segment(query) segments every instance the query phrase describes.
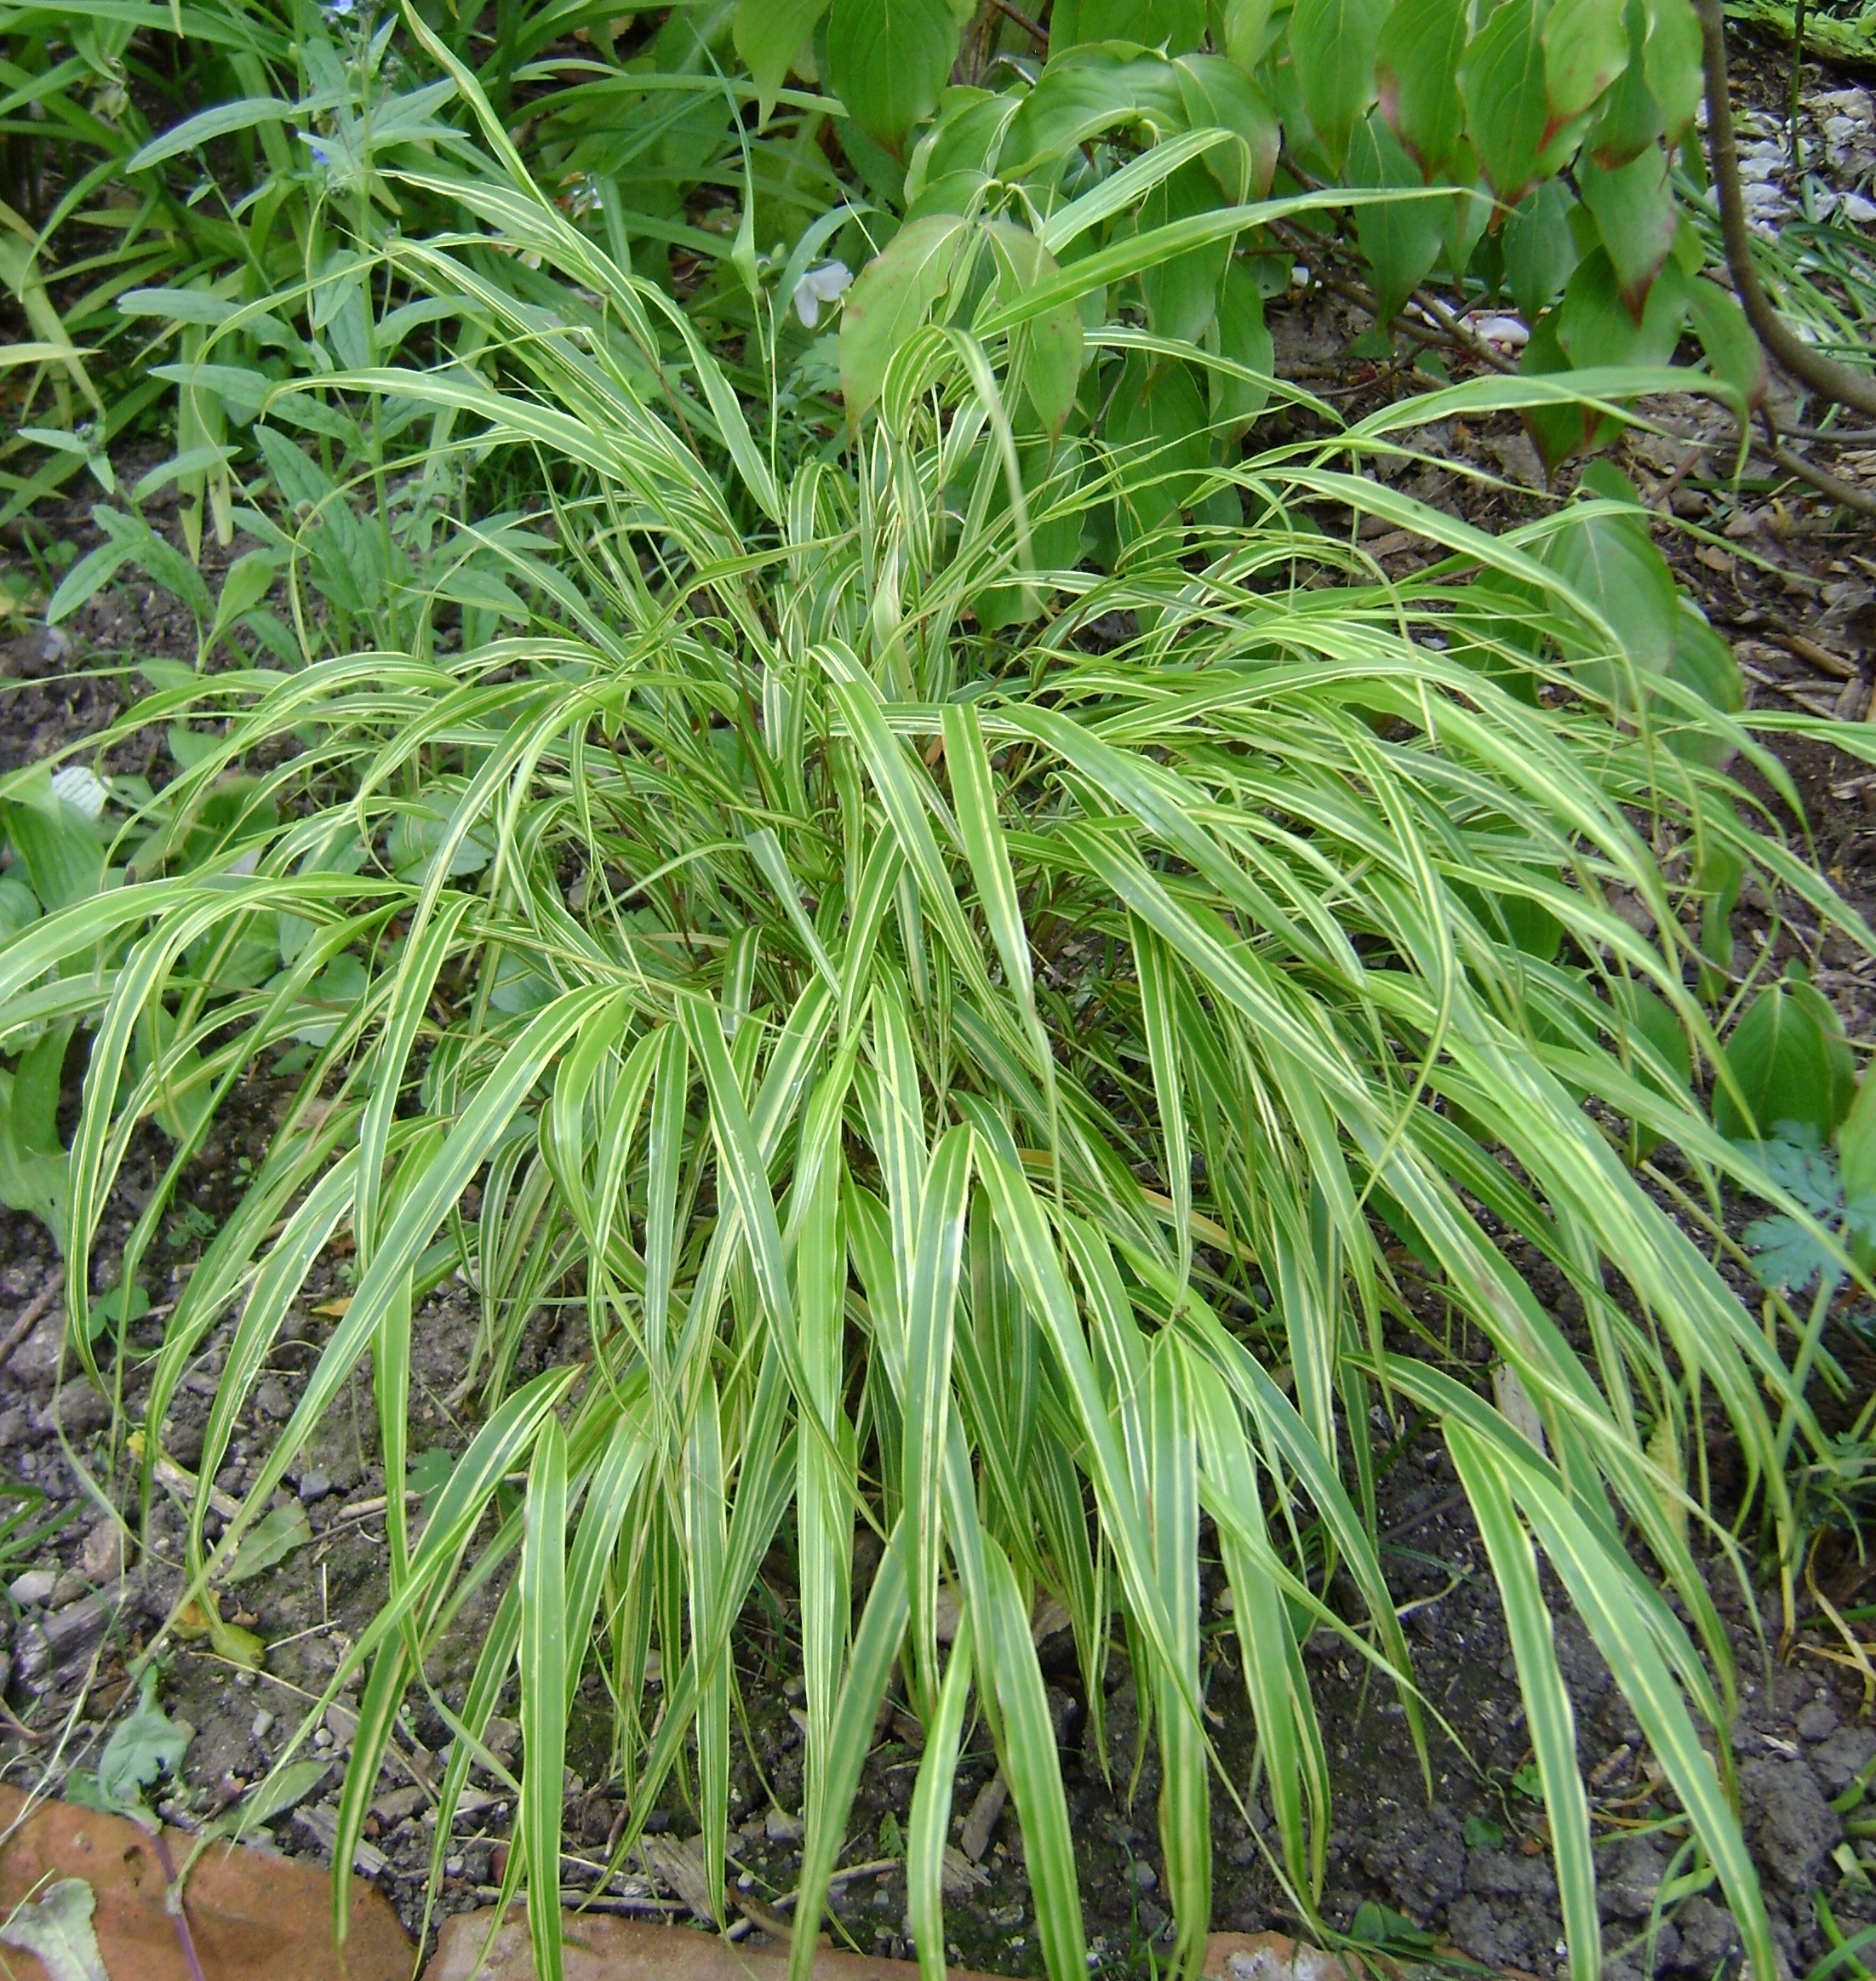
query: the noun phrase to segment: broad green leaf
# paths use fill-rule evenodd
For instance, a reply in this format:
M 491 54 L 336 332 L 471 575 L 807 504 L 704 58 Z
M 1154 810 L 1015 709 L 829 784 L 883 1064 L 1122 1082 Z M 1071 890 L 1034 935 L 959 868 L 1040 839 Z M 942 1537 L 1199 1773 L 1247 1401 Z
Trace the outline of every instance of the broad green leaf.
M 1197 478 L 1208 459 L 1204 405 L 1189 368 L 1175 361 L 1152 364 L 1141 352 L 1129 355 L 1109 404 L 1105 436 L 1112 448 L 1126 450 L 1134 466 L 1129 474 L 1123 520 L 1125 533 L 1143 535 L 1157 529 L 1191 501 Z
M 1448 268 L 1462 277 L 1470 267 L 1474 254 L 1498 215 L 1497 205 L 1488 182 L 1477 177 L 1471 185 L 1461 186 L 1446 203 L 1444 243 Z M 1461 142 L 1454 170 L 1462 179 L 1472 175 L 1477 167 L 1469 146 Z
M 1196 132 L 1210 126 L 1228 131 L 1244 140 L 1242 153 L 1221 146 L 1205 152 L 1206 165 L 1226 201 L 1261 200 L 1269 192 L 1279 151 L 1281 135 L 1275 112 L 1261 88 L 1235 64 L 1212 55 L 1192 54 L 1175 64 L 1178 85 L 1188 122 Z
M 121 1814 L 135 1816 L 145 1812 L 146 1791 L 163 1781 L 174 1778 L 194 1732 L 186 1724 L 172 1722 L 156 1703 L 157 1670 L 146 1666 L 135 1708 L 114 1730 L 99 1762 L 95 1784 L 101 1806 Z
M 1851 1204 L 1876 1196 L 1876 1082 L 1866 1074 L 1858 1085 L 1854 1100 L 1836 1133 L 1845 1200 Z
M 1058 0 L 1050 17 L 1049 53 L 1052 57 L 1079 43 L 1128 43 L 1177 55 L 1197 47 L 1204 37 L 1206 24 L 1204 0 Z
M 236 559 L 227 570 L 216 601 L 214 615 L 209 637 L 209 644 L 267 595 L 277 574 L 276 560 L 266 552 L 250 552 Z
M 1617 168 L 1667 135 L 1667 117 L 1650 84 L 1646 53 L 1648 20 L 1644 0 L 1627 0 L 1623 29 L 1628 56 L 1621 71 L 1597 107 L 1587 130 L 1584 149 L 1597 163 L 1609 169 Z M 1697 39 L 1695 52 L 1697 75 L 1699 55 Z
M 1566 402 L 1528 406 L 1524 412 L 1524 423 L 1538 447 L 1547 472 L 1554 472 L 1558 466 L 1585 444 L 1587 417 L 1580 405 Z M 1539 377 L 1568 373 L 1572 367 L 1557 337 L 1562 310 L 1552 307 L 1537 320 L 1520 358 L 1519 368 L 1521 377 Z
M 1679 616 L 1673 580 L 1665 559 L 1649 538 L 1645 524 L 1628 515 L 1605 513 L 1574 515 L 1546 548 L 1545 560 L 1585 603 L 1614 629 L 1622 644 L 1619 656 L 1606 656 L 1599 636 L 1588 630 L 1566 642 L 1566 651 L 1581 663 L 1584 679 L 1598 691 L 1633 707 L 1629 676 L 1666 675 L 1674 656 Z
M 1737 661 L 1728 641 L 1714 629 L 1688 597 L 1680 597 L 1674 656 L 1668 678 L 1693 691 L 1707 707 L 1724 715 L 1737 716 L 1744 708 L 1744 680 Z M 1717 770 L 1730 753 L 1734 744 L 1724 734 L 1689 725 L 1674 727 L 1676 718 L 1664 709 L 1661 718 L 1669 747 L 1685 759 L 1702 762 Z
M 951 283 L 962 244 L 970 231 L 966 221 L 956 215 L 935 214 L 906 224 L 883 253 L 862 270 L 845 297 L 839 340 L 841 384 L 849 429 L 856 430 L 863 414 L 878 400 L 892 358 L 925 321 Z
M 146 169 L 240 130 L 292 119 L 300 113 L 291 104 L 272 97 L 243 99 L 216 104 L 178 123 L 147 142 L 125 163 L 124 171 L 133 173 Z
M 1178 342 L 1198 343 L 1215 316 L 1220 283 L 1231 257 L 1232 242 L 1221 238 L 1144 270 L 1141 278 L 1149 325 L 1157 335 Z M 1213 210 L 1220 204 L 1216 184 L 1203 163 L 1193 160 L 1147 193 L 1140 208 L 1138 225 L 1141 233 Z
M 1291 15 L 1290 45 L 1297 86 L 1318 138 L 1331 162 L 1339 168 L 1347 156 L 1351 135 L 1376 97 L 1376 60 L 1380 32 L 1387 11 L 1386 0 L 1299 0 Z
M 1239 438 L 1266 406 L 1275 373 L 1274 346 L 1265 320 L 1262 295 L 1252 273 L 1235 260 L 1227 270 L 1220 295 L 1217 316 L 1221 357 L 1256 377 L 1240 376 L 1214 370 L 1210 381 L 1212 419 L 1229 438 Z
M 1599 246 L 1576 266 L 1568 283 L 1558 325 L 1558 342 L 1575 368 L 1662 367 L 1671 358 L 1686 319 L 1687 280 L 1672 261 L 1662 266 L 1638 317 L 1624 300 L 1608 249 Z
M 1539 316 L 1560 293 L 1581 257 L 1570 215 L 1575 202 L 1561 180 L 1551 180 L 1536 188 L 1519 204 L 1505 224 L 1503 254 L 1507 281 L 1526 323 L 1535 326 Z
M 103 885 L 106 850 L 93 821 L 77 807 L 53 793 L 49 779 L 43 782 L 36 777 L 26 794 L 0 802 L 0 822 L 37 900 L 48 913 L 74 906 L 94 896 Z
M 1633 979 L 1618 979 L 1611 987 L 1613 1005 L 1633 1039 L 1647 1046 L 1662 1061 L 1676 1089 L 1684 1091 L 1691 1089 L 1691 1062 L 1685 1030 L 1679 1016 L 1659 993 Z
M 1223 26 L 1224 47 L 1229 60 L 1248 72 L 1255 72 L 1268 46 L 1274 0 L 1226 0 Z
M 1377 44 L 1376 69 L 1380 109 L 1392 131 L 1428 180 L 1445 174 L 1457 152 L 1464 130 L 1464 110 L 1457 89 L 1458 66 L 1470 32 L 1471 10 L 1466 0 L 1398 0 L 1381 27 Z
M 1716 1078 L 1713 1092 L 1714 1126 L 1730 1141 L 1770 1138 L 1787 1122 L 1812 1131 L 1826 1142 L 1849 1113 L 1856 1093 L 1854 1057 L 1834 1011 L 1805 979 L 1789 975 L 1760 991 L 1725 1040 L 1723 1060 L 1730 1080 Z
M 1555 0 L 1544 20 L 1541 35 L 1545 56 L 1549 126 L 1562 126 L 1586 113 L 1626 67 L 1630 59 L 1629 35 L 1625 20 L 1625 0 Z
M 1665 142 L 1671 146 L 1679 142 L 1694 122 L 1704 94 L 1702 30 L 1693 0 L 1645 0 L 1648 28 L 1643 62 L 1649 87 L 1663 116 Z
M 20 1055 L 12 1076 L 8 1112 L 8 1132 L 22 1150 L 55 1154 L 60 1148 L 57 1121 L 65 1062 L 74 1027 L 68 1022 L 53 1026 Z
M 1768 376 L 1764 350 L 1735 296 L 1716 283 L 1696 278 L 1687 284 L 1687 303 L 1694 330 L 1701 341 L 1713 373 L 1735 390 L 1746 409 L 1755 409 L 1765 394 Z
M 1188 120 L 1174 65 L 1156 54 L 1098 46 L 1074 50 L 1066 59 L 1052 60 L 1010 122 L 999 154 L 998 172 L 1007 179 L 1022 175 L 1118 126 L 1139 126 L 1154 141 L 1182 130 Z
M 826 9 L 827 0 L 737 0 L 733 31 L 735 50 L 758 85 L 760 117 L 765 122 L 794 62 L 808 45 L 815 27 Z
M 70 1173 L 68 1156 L 62 1148 L 43 1149 L 22 1142 L 12 1128 L 12 1101 L 15 1076 L 0 1071 L 0 1203 L 11 1210 L 30 1213 L 45 1225 L 63 1251 Z
M 1552 132 L 1541 32 L 1543 15 L 1536 0 L 1501 0 L 1466 49 L 1458 71 L 1459 89 L 1467 112 L 1467 131 L 1484 173 L 1502 203 L 1515 207 L 1537 182 L 1554 171 L 1573 146 L 1573 135 Z
M 1059 435 L 1074 402 L 1084 361 L 1084 335 L 1080 316 L 1072 305 L 1063 302 L 1043 315 L 1031 318 L 1024 327 L 1020 372 L 1023 386 L 1045 432 Z M 999 275 L 999 300 L 1012 300 L 1016 294 L 1060 272 L 1054 258 L 1029 231 L 1004 221 L 995 221 L 986 230 Z
M 1409 296 L 1431 270 L 1444 243 L 1447 202 L 1428 192 L 1425 198 L 1361 205 L 1355 213 L 1358 236 L 1371 271 L 1380 323 L 1391 324 Z M 1418 188 L 1421 183 L 1421 171 L 1399 143 L 1385 117 L 1377 110 L 1357 127 L 1348 149 L 1347 175 L 1350 186 L 1387 189 Z
M 28 926 L 40 914 L 40 905 L 31 889 L 16 875 L 0 875 L 0 943 L 8 941 Z
M 941 94 L 937 117 L 918 142 L 906 175 L 905 195 L 907 220 L 931 212 L 969 213 L 999 158 L 1004 135 L 1020 107 L 1020 100 L 1009 94 L 955 86 Z
M 912 126 L 932 111 L 949 76 L 958 50 L 959 22 L 949 0 L 833 0 L 827 23 L 828 81 L 859 128 L 896 155 Z
M 1596 220 L 1622 300 L 1633 318 L 1641 318 L 1652 283 L 1673 245 L 1678 220 L 1666 157 L 1657 146 L 1650 146 L 1626 164 L 1609 171 L 1589 160 L 1579 163 L 1577 175 L 1584 203 Z

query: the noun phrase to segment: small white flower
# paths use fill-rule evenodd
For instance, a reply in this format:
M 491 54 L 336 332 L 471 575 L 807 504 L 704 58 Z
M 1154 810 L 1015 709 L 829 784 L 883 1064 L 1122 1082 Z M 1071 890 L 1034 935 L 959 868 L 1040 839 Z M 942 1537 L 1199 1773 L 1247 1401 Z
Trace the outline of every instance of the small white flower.
M 89 768 L 80 765 L 67 765 L 53 774 L 50 782 L 54 793 L 94 821 L 100 816 L 108 798 L 107 787 Z
M 844 263 L 834 260 L 807 271 L 796 284 L 792 303 L 804 325 L 811 329 L 817 324 L 822 306 L 836 301 L 851 284 L 854 277 Z

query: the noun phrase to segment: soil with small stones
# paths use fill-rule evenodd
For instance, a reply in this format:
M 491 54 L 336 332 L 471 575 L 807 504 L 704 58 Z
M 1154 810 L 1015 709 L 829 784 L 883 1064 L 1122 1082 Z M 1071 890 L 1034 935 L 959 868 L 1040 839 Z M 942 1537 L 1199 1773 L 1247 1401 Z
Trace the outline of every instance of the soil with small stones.
M 1404 1953 L 1444 1949 L 1488 1967 L 1549 1977 L 1562 1972 L 1562 1923 L 1518 1687 L 1490 1571 L 1447 1457 L 1435 1437 L 1376 1416 L 1382 1563 L 1406 1627 L 1425 1717 L 1426 1774 L 1404 1703 L 1329 1633 L 1313 1638 L 1305 1658 L 1336 1791 L 1323 1913 L 1338 1928 L 1383 1920 Z M 64 1362 L 56 1303 L 0 1371 L 0 1502 L 23 1508 L 21 1529 L 0 1539 L 9 1600 L 0 1609 L 0 1772 L 56 1789 L 68 1768 L 91 1766 L 126 1695 L 125 1670 L 179 1600 L 184 1501 L 160 1486 L 131 1563 L 77 1472 L 105 1478 L 113 1404 Z M 268 1645 L 264 1671 L 237 1670 L 202 1641 L 182 1645 L 163 1679 L 163 1704 L 195 1733 L 165 1812 L 186 1824 L 231 1806 L 299 1738 L 334 1765 L 258 1846 L 323 1858 L 352 1723 L 345 1702 L 303 1725 L 385 1590 L 382 1474 L 368 1371 L 361 1370 L 293 1465 L 277 1501 L 305 1512 L 305 1543 L 226 1592 L 223 1614 Z M 1876 561 L 1867 524 L 1832 512 L 1799 485 L 1728 480 L 1730 422 L 1691 399 L 1653 407 L 1672 437 L 1631 434 L 1621 451 L 1681 580 L 1741 655 L 1751 702 L 1865 724 L 1876 662 Z M 1867 1698 L 1822 1612 L 1803 1598 L 1784 1657 L 1770 1658 L 1757 1618 L 1778 1629 L 1775 1592 L 1744 1593 L 1720 1564 L 1712 1588 L 1732 1639 L 1741 1692 L 1733 1737 L 1745 1825 L 1785 1961 L 1799 1974 L 1827 1950 L 1812 1893 L 1823 1888 L 1843 1935 L 1876 1921 L 1876 1892 L 1841 1871 L 1844 1822 L 1830 1806 L 1876 1759 Z M 1737 1938 L 1717 1888 L 1679 1896 L 1685 1832 L 1627 1705 L 1587 1634 L 1553 1587 L 1556 1637 L 1595 1819 L 1605 1943 L 1616 1978 L 1712 1976 L 1737 1958 Z M 1110 1659 L 1096 1726 L 1069 1632 L 1040 1642 L 1096 1968 L 1146 1973 L 1170 1928 L 1157 1821 L 1158 1765 L 1122 1652 Z M 60 634 L 26 628 L 0 647 L 0 770 L 14 769 L 105 726 L 134 700 L 136 661 L 196 653 L 189 615 L 158 590 L 133 584 L 106 591 Z M 769 1600 L 737 1646 L 743 1714 L 733 1774 L 732 1893 L 770 1908 L 797 1881 L 803 1755 L 789 1570 L 778 1552 L 763 1569 Z M 1220 1766 L 1244 1800 L 1214 1789 L 1214 1926 L 1249 1930 L 1296 1925 L 1278 1876 L 1221 1577 L 1205 1566 L 1207 1698 Z M 144 1275 L 156 1305 L 129 1330 L 123 1369 L 103 1371 L 134 1423 L 166 1314 L 269 1143 L 293 1086 L 256 1076 L 235 1094 L 186 1177 Z M 958 1766 L 947 1921 L 956 1958 L 998 1972 L 1041 1971 L 1020 1835 L 981 1728 Z M 888 1706 L 856 1795 L 846 1860 L 873 1867 L 836 1887 L 828 1927 L 863 1951 L 908 1952 L 897 1841 L 907 1824 L 922 1732 L 909 1713 Z M 1491 529 L 1530 519 L 1548 500 L 1536 455 L 1514 421 L 1446 423 L 1404 438 L 1431 459 L 1377 470 L 1417 497 Z M 360 1865 L 420 1932 L 434 1842 L 432 1789 L 450 1731 L 429 1703 L 415 1702 L 379 1783 Z M 1852 904 L 1876 920 L 1876 770 L 1827 736 L 1779 743 L 1818 861 Z M 250 1487 L 351 1290 L 347 1258 L 337 1247 L 314 1270 L 248 1401 L 213 1488 L 237 1498 Z M 461 1449 L 474 1407 L 458 1395 L 478 1320 L 473 1295 L 451 1283 L 425 1304 L 414 1325 L 410 1451 Z M 1323 296 L 1272 311 L 1280 372 L 1309 381 L 1351 416 L 1383 404 L 1409 381 L 1346 356 L 1359 318 Z M 1788 899 L 1743 902 L 1737 927 L 1773 967 L 1801 955 L 1857 1039 L 1876 1030 L 1876 970 Z M 570 1726 L 563 1882 L 581 1889 L 599 1880 L 623 1807 L 607 1772 L 606 1698 L 589 1678 Z M 495 1896 L 510 1821 L 510 1783 L 479 1773 L 446 1846 L 437 1910 L 461 1910 Z M 674 1794 L 649 1820 L 649 1845 L 601 1903 L 680 1916 L 693 1814 Z M 0 1333 L 52 1283 L 57 1255 L 31 1219 L 0 1212 Z M 133 1149 L 107 1209 L 92 1273 L 104 1288 L 169 1148 L 153 1131 Z M 230 1331 L 207 1339 L 162 1428 L 163 1450 L 192 1471 Z M 472 1600 L 427 1676 L 446 1703 L 459 1701 L 492 1611 L 493 1595 Z M 1832 1325 L 1848 1392 L 1815 1397 L 1827 1429 L 1841 1428 L 1876 1383 L 1876 1360 L 1861 1331 Z M 1837 194 L 1869 190 L 1862 138 L 1833 108 L 1806 126 L 1811 156 L 1839 164 Z M 1850 1607 L 1870 1577 L 1849 1536 L 1827 1540 L 1814 1565 L 1822 1592 Z M 163 779 L 167 744 L 154 731 L 118 746 L 103 769 Z M 1434 553 L 1377 530 L 1368 547 L 1388 575 L 1405 577 Z M 1749 49 L 1741 65 L 1753 103 L 1780 100 L 1780 59 Z M 1518 1260 L 1566 1327 L 1581 1320 L 1553 1268 Z M 39 518 L 82 551 L 96 540 L 85 501 Z M 523 1349 L 520 1376 L 570 1354 L 548 1320 Z M 1876 457 L 1836 449 L 1819 458 L 1876 485 Z M 1799 829 L 1777 789 L 1756 783 L 1772 821 Z M 1801 199 L 1802 182 L 1769 169 L 1762 180 Z M 1715 1436 L 1716 1491 L 1727 1490 L 1724 1434 Z M 500 1721 L 490 1744 L 509 1761 L 517 1734 Z M 1802 426 L 1810 409 L 1783 400 L 1782 421 Z

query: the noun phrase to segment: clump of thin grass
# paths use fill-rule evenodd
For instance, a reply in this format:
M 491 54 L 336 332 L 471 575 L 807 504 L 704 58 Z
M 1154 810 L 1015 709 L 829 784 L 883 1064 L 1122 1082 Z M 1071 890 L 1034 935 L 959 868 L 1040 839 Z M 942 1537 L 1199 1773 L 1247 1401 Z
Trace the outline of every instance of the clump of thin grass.
M 623 1853 L 673 1783 L 695 1800 L 720 1916 L 734 1684 L 732 1640 L 758 1570 L 785 1527 L 797 1562 L 809 1729 L 796 1969 L 804 1971 L 875 1718 L 897 1673 L 927 1734 L 907 1835 L 909 1909 L 923 1967 L 942 1967 L 941 1854 L 967 1718 L 987 1722 L 1023 1827 L 1038 1934 L 1050 1973 L 1085 1972 L 1072 1840 L 1030 1623 L 1045 1595 L 1065 1606 L 1097 1719 L 1118 1612 L 1163 1763 L 1160 1834 L 1188 1968 L 1210 1919 L 1209 1800 L 1198 1557 L 1209 1522 L 1232 1593 L 1277 1859 L 1301 1909 L 1318 1893 L 1330 1818 L 1329 1770 L 1301 1646 L 1337 1632 L 1398 1689 L 1422 1755 L 1423 1709 L 1376 1549 L 1370 1405 L 1381 1393 L 1438 1422 L 1481 1528 L 1516 1654 L 1576 1971 L 1599 1958 L 1587 1812 L 1536 1550 L 1541 1548 L 1626 1692 L 1739 1921 L 1757 1968 L 1772 1955 L 1752 1868 L 1729 1806 L 1727 1642 L 1687 1536 L 1706 1512 L 1690 1457 L 1710 1401 L 1755 1468 L 1775 1524 L 1785 1514 L 1773 1417 L 1816 1428 L 1763 1330 L 1624 1161 L 1634 1136 L 1670 1139 L 1707 1181 L 1741 1173 L 1644 1004 L 1696 1060 L 1711 1059 L 1709 1017 L 1688 982 L 1704 893 L 1724 856 L 1868 936 L 1777 843 L 1757 834 L 1706 752 L 1591 691 L 1539 637 L 1594 619 L 1534 551 L 1549 524 L 1498 542 L 1352 472 L 1394 431 L 1562 389 L 1541 381 L 1471 386 L 1210 475 L 1248 519 L 1194 535 L 1166 515 L 1172 466 L 1152 446 L 1058 459 L 1008 507 L 1020 310 L 912 340 L 893 362 L 881 419 L 784 478 L 693 337 L 661 404 L 632 351 L 657 347 L 655 293 L 513 182 L 456 189 L 569 286 L 560 322 L 479 273 L 466 243 L 393 243 L 409 279 L 472 317 L 494 360 L 320 382 L 440 408 L 480 444 L 548 462 L 561 558 L 523 633 L 173 689 L 125 719 L 225 717 L 225 732 L 167 797 L 174 814 L 247 761 L 273 761 L 260 794 L 193 872 L 139 878 L 34 925 L 0 952 L 9 1026 L 80 1014 L 93 1028 L 67 1234 L 81 1256 L 134 1124 L 155 1108 L 177 1123 L 179 1167 L 232 1085 L 297 1040 L 315 1053 L 271 1153 L 170 1319 L 150 1392 L 146 1456 L 207 1331 L 234 1316 L 202 1476 L 226 1452 L 237 1415 L 312 1262 L 342 1229 L 355 1247 L 357 1288 L 236 1520 L 211 1549 L 197 1500 L 189 1562 L 203 1589 L 369 1355 L 387 1481 L 403 1477 L 411 1331 L 426 1291 L 464 1271 L 481 1300 L 480 1427 L 418 1530 L 387 1493 L 388 1600 L 334 1680 L 365 1669 L 335 1855 L 337 1917 L 394 1715 L 415 1685 L 457 1732 L 438 1818 L 439 1855 L 490 1715 L 518 1684 L 525 1755 L 506 1897 L 525 1885 L 544 1972 L 558 1968 L 562 1763 L 569 1709 L 596 1664 L 614 1700 Z M 1424 1354 L 1387 1249 L 1398 1233 L 1530 1408 L 1506 1414 Z M 468 1594 L 492 1577 L 506 1588 L 471 1683 L 446 1700 L 425 1662 Z M 1322 516 L 1404 521 L 1451 553 L 1418 577 L 1387 583 Z M 512 1375 L 530 1315 L 569 1292 L 584 1311 L 578 1353 L 525 1382 Z M 1505 1256 L 1518 1239 L 1555 1265 L 1582 1303 L 1568 1335 Z M 1107 516 L 1127 544 L 1112 576 L 1036 555 Z M 274 944 L 278 973 L 231 993 L 224 967 L 245 942 Z M 1480 564 L 1529 586 L 1528 627 L 1471 582 Z M 862 1523 L 886 1544 L 863 1591 L 853 1582 Z

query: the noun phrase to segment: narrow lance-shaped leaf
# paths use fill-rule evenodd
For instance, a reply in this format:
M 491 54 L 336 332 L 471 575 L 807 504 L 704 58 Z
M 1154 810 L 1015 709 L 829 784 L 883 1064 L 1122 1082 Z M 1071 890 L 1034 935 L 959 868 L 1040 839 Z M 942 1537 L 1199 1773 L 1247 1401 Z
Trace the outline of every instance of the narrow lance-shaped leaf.
M 1601 1948 L 1587 1803 L 1577 1766 L 1574 1715 L 1556 1657 L 1553 1619 L 1542 1595 L 1530 1544 L 1489 1452 L 1457 1426 L 1446 1426 L 1447 1441 L 1491 1561 L 1518 1668 L 1520 1690 L 1544 1790 L 1573 1978 L 1579 1981 L 1600 1972 Z
M 942 1981 L 947 1972 L 942 1901 L 943 1854 L 949 1835 L 953 1783 L 974 1658 L 971 1617 L 968 1611 L 961 1615 L 915 1781 L 907 1841 L 907 1916 L 924 1981 Z
M 935 1703 L 937 1693 L 935 1610 L 940 1561 L 941 1475 L 952 1386 L 952 1346 L 970 1171 L 971 1130 L 960 1125 L 948 1131 L 933 1150 L 925 1181 L 908 1300 L 902 1493 L 906 1516 L 901 1530 L 910 1595 L 913 1658 L 925 1698 Z
M 543 1423 L 529 1474 L 521 1571 L 523 1594 L 520 1658 L 520 1712 L 524 1747 L 519 1837 L 527 1858 L 529 1921 L 536 1969 L 544 1981 L 558 1981 L 563 1966 L 559 1887 L 560 1829 L 566 1723 L 565 1702 L 566 1621 L 565 1589 L 566 1444 L 559 1423 L 550 1414 Z
M 904 1638 L 908 1613 L 907 1589 L 897 1528 L 883 1553 L 858 1629 L 832 1728 L 824 1804 L 820 1822 L 808 1833 L 803 1858 L 789 1968 L 790 1981 L 809 1981 L 821 1916 L 880 1703 Z

